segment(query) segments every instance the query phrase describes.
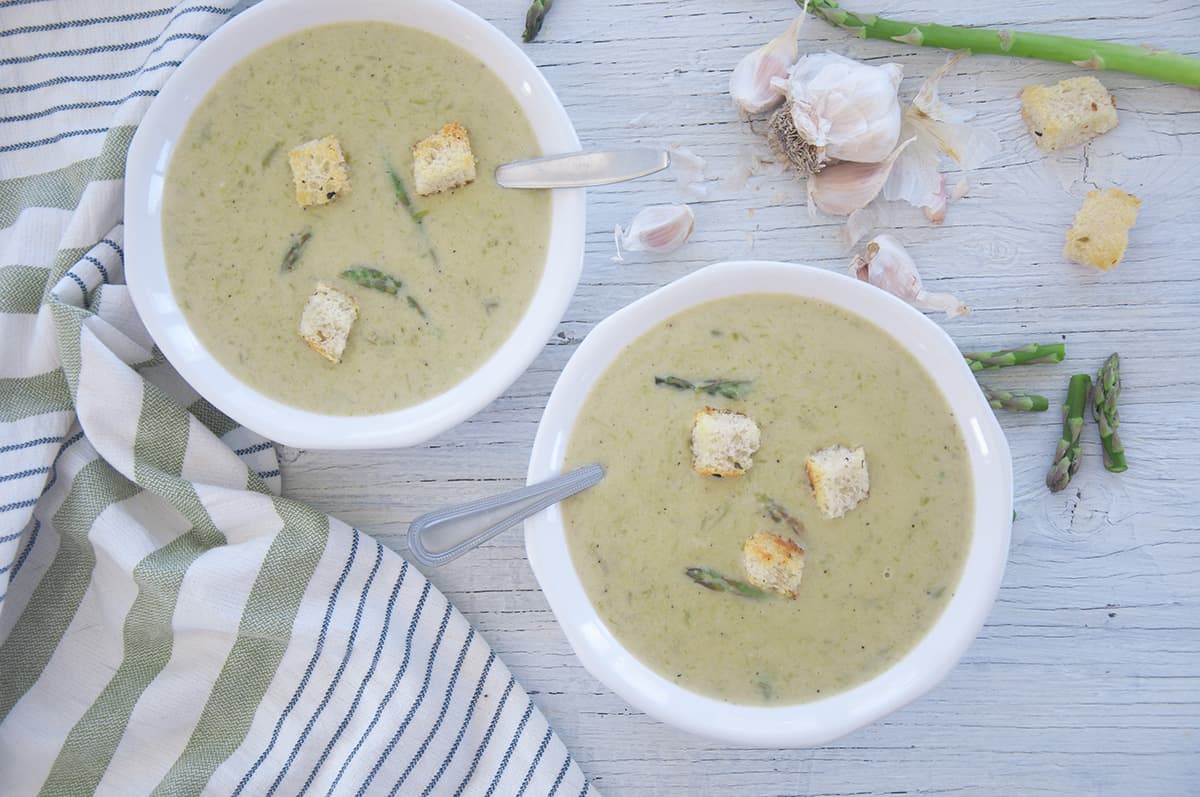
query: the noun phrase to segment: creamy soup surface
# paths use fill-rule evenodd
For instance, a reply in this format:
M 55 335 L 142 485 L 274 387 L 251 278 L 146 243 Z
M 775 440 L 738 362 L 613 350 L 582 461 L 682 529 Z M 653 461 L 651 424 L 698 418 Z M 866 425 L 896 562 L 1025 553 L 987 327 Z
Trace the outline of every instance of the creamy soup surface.
M 460 383 L 504 342 L 525 311 L 543 271 L 550 221 L 549 192 L 501 190 L 491 176 L 499 163 L 541 155 L 532 128 L 511 93 L 478 59 L 447 41 L 412 28 L 379 22 L 354 22 L 309 29 L 273 43 L 238 63 L 207 95 L 192 116 L 172 158 L 163 197 L 163 231 L 171 286 L 192 329 L 215 357 L 239 379 L 290 405 L 331 414 L 368 414 L 412 406 Z M 467 127 L 478 166 L 474 184 L 422 198 L 413 191 L 411 146 L 454 120 Z M 330 204 L 301 209 L 295 197 L 287 150 L 326 135 L 338 137 L 350 168 L 351 191 Z M 301 311 L 319 280 L 354 296 L 361 308 L 340 364 L 332 364 L 307 347 L 296 332 Z M 359 286 L 340 276 L 345 269 L 364 266 L 379 269 L 404 284 L 396 296 Z M 413 204 L 412 213 L 397 199 L 388 169 L 401 177 Z M 308 237 L 293 268 L 284 268 L 284 258 L 302 236 Z
M 739 704 L 769 705 L 805 702 L 851 688 L 898 661 L 932 625 L 951 598 L 969 547 L 973 502 L 966 448 L 950 408 L 923 367 L 892 338 L 865 320 L 826 303 L 781 295 L 751 294 L 710 302 L 665 321 L 626 348 L 592 388 L 568 443 L 567 468 L 595 461 L 606 466 L 604 482 L 562 504 L 569 549 L 588 596 L 609 628 L 644 664 L 688 689 Z M 806 550 L 804 575 L 795 601 L 776 595 L 760 600 L 705 589 L 685 576 L 687 567 L 707 567 L 742 581 L 741 544 L 758 530 L 794 539 Z M 707 405 L 746 413 L 760 424 L 762 441 L 751 468 L 742 478 L 703 477 L 691 468 L 690 432 L 693 414 Z M 820 513 L 805 474 L 806 455 L 829 445 L 864 446 L 870 477 L 870 496 L 841 519 L 827 519 Z M 694 382 L 711 378 L 752 380 L 743 397 L 733 400 L 655 385 L 655 377 L 671 375 Z M 768 517 L 761 497 L 770 498 L 804 524 L 799 537 Z

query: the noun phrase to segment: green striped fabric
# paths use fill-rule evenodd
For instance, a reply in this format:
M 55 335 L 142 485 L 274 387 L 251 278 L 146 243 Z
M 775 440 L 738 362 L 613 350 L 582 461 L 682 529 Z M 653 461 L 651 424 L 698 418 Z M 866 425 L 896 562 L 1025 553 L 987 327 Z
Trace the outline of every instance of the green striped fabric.
M 136 317 L 125 284 L 121 196 L 125 156 L 139 120 L 175 66 L 232 15 L 233 1 L 162 6 L 147 1 L 89 4 L 44 0 L 1 3 L 0 118 L 0 632 L 0 795 L 44 795 L 595 794 L 561 743 L 494 653 L 422 575 L 389 549 L 346 525 L 280 495 L 279 464 L 271 442 L 238 425 L 176 379 Z

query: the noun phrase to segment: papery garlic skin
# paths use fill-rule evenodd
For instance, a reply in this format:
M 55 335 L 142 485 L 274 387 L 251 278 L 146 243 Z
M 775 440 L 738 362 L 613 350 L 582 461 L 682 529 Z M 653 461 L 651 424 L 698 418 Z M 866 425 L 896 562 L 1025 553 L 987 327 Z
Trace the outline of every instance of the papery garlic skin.
M 970 310 L 967 306 L 950 294 L 925 291 L 915 263 L 901 245 L 891 235 L 878 235 L 867 245 L 865 256 L 856 256 L 851 262 L 849 268 L 851 275 L 882 289 L 918 308 L 945 312 L 948 317 L 955 317 L 967 314 Z
M 890 200 L 903 200 L 915 206 L 925 208 L 929 217 L 944 216 L 944 179 L 940 173 L 941 154 L 946 155 L 964 170 L 975 168 L 996 154 L 1000 148 L 999 136 L 991 129 L 966 123 L 971 114 L 953 109 L 941 101 L 938 91 L 940 81 L 964 54 L 956 52 L 926 80 L 910 106 L 904 110 L 901 136 L 916 138 L 915 143 L 897 162 L 883 190 L 884 197 Z
M 798 37 L 806 15 L 798 15 L 784 32 L 766 44 L 741 59 L 735 68 L 730 80 L 730 94 L 736 107 L 745 114 L 755 114 L 769 110 L 781 104 L 785 98 L 772 84 L 772 78 L 785 78 L 791 67 L 797 62 L 799 55 Z
M 803 56 L 790 71 L 786 80 L 776 79 L 774 85 L 786 92 L 796 130 L 813 146 L 823 148 L 828 159 L 864 163 L 874 163 L 884 160 L 895 148 L 900 136 L 902 113 L 898 92 L 903 69 L 893 62 L 876 67 L 830 52 Z
M 627 229 L 617 225 L 613 234 L 617 250 L 613 262 L 623 262 L 622 248 L 628 251 L 641 251 L 655 253 L 668 253 L 677 249 L 687 242 L 694 229 L 695 216 L 693 210 L 685 204 L 647 206 L 637 213 Z

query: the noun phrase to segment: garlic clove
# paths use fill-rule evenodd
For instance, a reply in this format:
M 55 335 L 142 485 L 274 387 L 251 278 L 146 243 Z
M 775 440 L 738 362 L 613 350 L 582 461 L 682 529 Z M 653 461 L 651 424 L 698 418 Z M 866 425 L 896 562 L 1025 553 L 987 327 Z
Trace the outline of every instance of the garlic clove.
M 736 107 L 746 114 L 760 113 L 771 109 L 783 102 L 783 96 L 772 84 L 772 79 L 785 77 L 800 55 L 798 37 L 806 15 L 802 14 L 795 18 L 784 32 L 766 44 L 741 59 L 733 71 L 730 82 L 730 93 Z
M 882 190 L 896 161 L 914 139 L 907 139 L 880 163 L 866 163 L 844 162 L 827 166 L 821 171 L 809 177 L 807 181 L 807 190 L 810 204 L 831 215 L 849 215 L 869 204 Z
M 903 68 L 894 62 L 875 67 L 831 52 L 805 55 L 789 72 L 786 83 L 776 82 L 786 90 L 796 130 L 812 145 L 826 148 L 829 159 L 865 163 L 881 162 L 892 152 L 900 136 L 902 113 L 898 92 Z
M 877 236 L 867 245 L 865 255 L 856 256 L 850 263 L 850 273 L 857 278 L 885 290 L 918 308 L 941 311 L 951 318 L 969 313 L 969 308 L 949 293 L 926 292 L 915 263 L 911 257 L 893 237 L 885 234 Z
M 694 229 L 695 216 L 691 208 L 685 204 L 647 206 L 637 213 L 627 229 L 617 225 L 613 234 L 617 250 L 613 262 L 623 262 L 622 247 L 629 251 L 642 251 L 654 253 L 667 253 L 679 248 L 689 239 Z

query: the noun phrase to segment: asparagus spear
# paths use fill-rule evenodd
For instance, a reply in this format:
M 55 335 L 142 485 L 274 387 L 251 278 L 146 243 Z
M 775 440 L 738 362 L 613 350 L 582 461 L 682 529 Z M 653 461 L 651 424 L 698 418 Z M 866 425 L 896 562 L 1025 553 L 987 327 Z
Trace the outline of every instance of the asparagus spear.
M 305 248 L 312 236 L 312 231 L 307 229 L 296 235 L 293 236 L 290 244 L 282 259 L 280 270 L 286 272 L 293 270 L 299 262 Z
M 426 252 L 433 261 L 435 266 L 440 270 L 440 264 L 424 226 L 423 220 L 428 211 L 417 209 L 408 192 L 402 179 L 393 167 L 388 166 L 387 171 L 395 197 L 416 225 L 420 237 L 426 248 Z
M 1081 458 L 1080 435 L 1084 420 L 1083 415 L 1091 385 L 1091 377 L 1087 374 L 1075 374 L 1070 378 L 1067 397 L 1063 407 L 1063 432 L 1055 451 L 1054 460 L 1046 478 L 1046 483 L 1052 492 L 1058 492 L 1065 488 L 1073 475 L 1077 472 Z
M 973 372 L 1010 366 L 1043 363 L 1059 363 L 1065 358 L 1065 345 L 1060 343 L 1047 345 L 1032 343 L 1022 347 L 988 352 L 963 352 L 963 356 Z
M 1088 40 L 1056 35 L 929 24 L 917 24 L 870 15 L 861 15 L 842 9 L 835 0 L 797 0 L 798 4 L 831 24 L 847 29 L 860 37 L 901 42 L 905 44 L 968 51 L 975 54 L 994 54 L 1070 63 L 1089 69 L 1119 71 L 1188 86 L 1200 86 L 1200 58 L 1185 56 L 1175 52 L 1147 47 Z
M 545 18 L 553 4 L 553 0 L 533 0 L 527 11 L 523 39 L 527 43 L 533 41 L 541 29 Z
M 394 296 L 398 295 L 403 286 L 402 281 L 395 277 L 377 269 L 363 266 L 351 268 L 342 272 L 342 276 L 348 280 L 364 287 L 380 291 Z
M 744 582 L 727 578 L 711 568 L 690 567 L 686 569 L 686 575 L 698 584 L 708 589 L 721 592 L 729 592 L 746 597 L 756 599 L 761 599 L 769 597 L 769 593 Z
M 1114 352 L 1104 363 L 1096 377 L 1092 401 L 1092 413 L 1099 426 L 1105 467 L 1112 472 L 1124 472 L 1127 468 L 1123 446 L 1117 432 L 1119 421 L 1117 402 L 1121 389 L 1118 354 Z
M 1044 411 L 1049 408 L 1049 400 L 1043 396 L 1016 391 L 1008 391 L 980 385 L 985 397 L 993 409 L 1011 411 Z
M 759 494 L 755 497 L 763 506 L 764 510 L 770 519 L 777 523 L 783 523 L 797 535 L 800 536 L 804 534 L 805 530 L 803 523 L 780 504 L 765 494 Z
M 731 399 L 740 399 L 751 383 L 749 380 L 710 379 L 694 383 L 675 376 L 655 376 L 655 385 L 666 385 L 681 390 L 690 390 L 712 396 L 720 396 Z

